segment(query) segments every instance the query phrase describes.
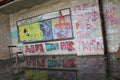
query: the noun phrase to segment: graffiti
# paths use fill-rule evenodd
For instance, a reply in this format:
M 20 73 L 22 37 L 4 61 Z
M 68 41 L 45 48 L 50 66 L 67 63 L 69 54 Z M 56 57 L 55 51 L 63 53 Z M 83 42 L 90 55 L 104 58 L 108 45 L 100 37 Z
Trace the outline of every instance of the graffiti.
M 59 79 L 60 78 L 63 80 L 76 80 L 76 75 L 74 71 L 73 72 L 71 71 L 57 71 L 57 75 Z
M 62 50 L 66 50 L 67 49 L 69 51 L 73 51 L 74 49 L 73 45 L 75 44 L 71 41 L 67 41 L 69 42 L 62 42 L 60 43 L 61 49 Z
M 103 41 L 101 32 L 100 28 L 100 24 L 99 27 L 96 27 L 97 24 L 98 26 L 98 21 L 100 20 L 99 11 L 98 2 L 97 0 L 93 0 L 92 2 L 85 3 L 79 6 L 75 6 L 73 9 L 73 16 L 75 28 L 75 34 L 74 32 L 76 44 L 74 45 L 76 45 L 78 54 L 82 54 L 79 52 L 84 51 L 82 52 L 87 54 L 84 55 L 88 55 L 90 53 L 86 53 L 86 52 L 90 51 L 88 52 L 92 52 L 93 55 L 94 53 L 94 51 L 97 50 L 103 51 Z M 95 33 L 98 31 L 99 32 L 99 36 L 98 37 L 98 33 Z
M 78 18 L 78 19 L 75 24 L 76 24 L 76 29 L 85 29 L 85 27 L 88 29 L 92 28 L 92 26 L 91 21 L 95 21 L 98 20 L 99 16 L 99 13 L 96 11 L 90 11 L 90 13 L 88 9 L 88 12 L 83 13 L 85 14 L 80 14 Z M 83 19 L 84 17 L 84 21 Z
M 48 78 L 47 73 L 44 71 L 36 72 L 38 71 L 33 71 L 33 80 L 47 80 Z
M 36 44 L 34 45 L 26 45 L 25 48 L 25 52 L 28 53 L 43 52 L 44 52 L 43 45 L 41 44 Z
M 31 79 L 33 74 L 32 75 L 32 71 L 28 70 L 30 71 L 25 71 L 24 77 L 27 79 Z
M 58 50 L 59 48 L 59 44 L 57 43 L 47 43 L 45 44 L 46 46 L 46 51 Z
M 66 41 L 68 42 L 61 42 L 60 45 L 57 43 L 46 43 L 46 51 L 59 50 L 59 45 L 61 48 L 61 50 L 66 50 L 71 51 L 75 50 L 73 46 L 75 44 L 71 41 Z
M 53 60 L 49 59 L 48 60 L 48 67 L 58 67 L 71 68 L 75 68 L 76 67 L 75 60 L 73 59 L 64 60 L 60 60 L 52 59 Z
M 61 17 L 54 19 L 52 19 L 53 33 L 53 38 L 56 39 L 61 39 L 72 38 L 72 28 L 71 23 L 70 16 L 66 16 L 65 18 L 65 16 L 61 16 Z
M 25 52 L 31 52 L 29 46 L 27 46 L 29 45 L 25 46 Z
M 36 44 L 35 47 L 36 51 L 44 52 L 44 50 L 42 44 Z
M 40 55 L 45 54 L 46 54 L 46 55 L 50 53 L 48 52 L 54 52 L 54 54 L 62 54 L 62 50 L 63 51 L 65 51 L 70 52 L 75 51 L 74 42 L 72 41 L 67 41 L 63 42 L 58 42 L 54 43 L 50 42 L 51 43 L 36 44 L 27 44 L 24 46 L 23 53 L 27 55 L 29 54 L 31 55 L 38 54 L 42 54 Z M 55 51 L 60 51 L 61 53 L 57 52 Z M 65 54 L 67 54 L 66 52 Z
M 24 42 L 35 41 L 42 40 L 42 36 L 43 34 L 41 30 L 40 29 L 39 24 L 40 23 L 36 22 L 32 24 L 28 24 L 20 26 L 19 27 L 19 33 L 20 41 Z
M 120 21 L 120 19 L 115 12 L 117 11 L 117 6 L 113 6 L 115 5 L 111 6 L 111 7 L 106 9 L 105 12 L 105 16 L 109 23 L 112 25 L 118 24 Z
M 67 9 L 63 11 L 63 12 L 67 10 L 68 10 L 67 15 L 68 16 L 62 16 L 57 14 L 58 12 L 59 11 L 51 13 L 36 17 L 29 19 L 24 20 L 17 22 L 18 26 L 19 41 L 22 42 L 26 43 L 27 42 L 45 41 L 52 40 L 64 39 L 68 39 L 73 38 L 73 34 L 71 22 L 70 9 Z M 40 18 L 44 16 L 44 19 Z
M 29 67 L 44 67 L 45 66 L 45 62 L 44 58 L 36 59 L 32 58 L 34 59 L 27 59 L 26 62 L 26 66 Z
M 89 41 L 81 41 L 83 40 L 77 42 L 79 46 L 79 50 L 87 50 L 91 51 L 98 50 L 103 50 L 104 48 L 103 43 L 100 41 L 93 40 Z
M 63 59 L 59 58 L 55 59 L 48 58 L 38 57 L 28 57 L 27 59 L 26 57 L 25 64 L 26 62 L 25 66 L 28 67 L 37 67 L 35 68 L 44 67 L 48 67 L 53 68 L 51 67 L 60 68 L 75 68 L 76 66 L 75 59 L 73 58 L 68 58 L 70 59 L 65 58 L 65 60 L 63 56 Z
M 74 10 L 74 14 L 81 14 L 79 13 L 77 12 L 79 11 L 83 10 L 81 11 L 85 10 L 89 10 L 89 9 L 94 7 L 98 5 L 98 4 L 97 0 L 93 0 L 92 2 L 85 3 L 82 5 L 75 6 Z
M 31 45 L 31 52 L 34 53 L 35 51 L 34 45 Z
M 84 3 L 83 5 L 77 6 L 77 8 L 75 9 L 82 10 L 86 10 L 97 5 L 97 3 L 98 5 L 97 0 L 93 0 L 92 2 Z
M 92 20 L 93 21 L 97 21 L 99 18 L 99 13 L 96 11 L 92 10 L 88 10 L 86 11 L 82 14 L 79 14 L 77 17 L 77 21 L 75 22 L 76 28 L 77 29 L 89 29 L 93 28 Z M 83 18 L 84 18 L 84 19 L 83 20 Z
M 52 33 L 51 29 L 52 25 L 51 26 L 50 20 L 45 20 L 47 21 L 43 21 L 39 22 L 40 26 L 40 30 L 41 30 L 43 34 L 42 35 L 42 40 L 51 40 L 52 39 L 52 35 L 51 31 Z
M 46 21 L 36 22 L 31 24 L 27 24 L 25 25 L 19 26 L 19 31 L 20 33 L 19 32 L 20 40 L 21 41 L 38 41 L 47 40 L 51 40 L 52 38 L 51 27 L 50 20 L 48 20 Z
M 35 71 L 29 70 L 24 72 L 26 73 L 24 75 L 27 80 L 29 79 L 32 80 L 47 80 L 48 78 L 47 73 L 44 71 Z
M 48 67 L 60 67 L 61 65 L 61 61 L 59 60 L 52 59 L 48 59 Z
M 82 38 L 82 40 L 86 40 L 87 39 L 85 38 L 90 39 L 95 36 L 93 32 L 95 30 L 90 29 L 82 30 L 83 29 L 79 30 L 76 32 L 76 39 L 78 39 L 78 40 Z
M 71 23 L 70 16 L 61 16 L 63 17 L 48 20 L 36 22 L 35 23 L 23 25 L 19 26 L 19 33 L 20 41 L 24 42 L 28 42 L 41 41 L 49 40 L 58 39 L 62 39 L 71 38 L 73 37 L 72 32 L 72 28 Z
M 29 70 L 25 71 L 25 74 L 24 75 L 26 79 L 35 80 L 77 80 L 77 78 L 76 71 L 59 71 L 47 70 L 41 71 L 43 70 Z
M 75 60 L 73 59 L 69 59 L 67 60 L 63 60 L 63 67 L 76 67 Z
M 82 5 L 78 6 L 77 6 L 73 9 L 74 11 L 73 12 L 73 16 L 75 17 L 72 17 L 76 19 L 75 20 L 76 29 L 89 29 L 93 28 L 93 24 L 90 22 L 94 22 L 98 20 L 99 18 L 99 11 L 96 9 L 94 8 L 96 8 L 98 3 L 97 4 L 97 0 L 92 0 L 95 2 L 91 3 L 86 3 Z

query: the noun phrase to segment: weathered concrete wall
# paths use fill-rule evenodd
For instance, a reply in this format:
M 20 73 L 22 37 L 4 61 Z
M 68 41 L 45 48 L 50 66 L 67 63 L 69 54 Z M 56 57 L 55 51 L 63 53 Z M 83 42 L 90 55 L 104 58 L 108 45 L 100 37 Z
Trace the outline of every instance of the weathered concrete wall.
M 25 74 L 25 78 L 33 78 L 32 75 L 28 76 L 30 74 L 35 74 L 36 72 L 38 73 L 40 71 L 49 71 L 48 73 L 44 72 L 46 73 L 42 75 L 37 74 L 40 76 L 51 75 L 55 73 L 53 72 L 56 71 L 75 72 L 77 73 L 77 76 L 75 73 L 71 74 L 72 73 L 66 74 L 70 78 L 70 74 L 71 75 L 71 79 L 69 80 L 99 80 L 103 79 L 101 80 L 106 80 L 105 66 L 105 62 L 103 56 L 99 56 L 95 57 L 97 56 L 85 57 L 78 57 L 74 55 L 72 56 L 32 56 L 26 57 L 26 59 L 22 64 L 21 62 L 21 66 L 26 67 L 27 71 L 26 69 L 24 76 Z M 56 80 L 59 80 L 59 78 L 64 78 L 61 76 L 62 77 L 55 75 L 53 77 L 53 78 L 57 77 L 58 79 Z M 32 69 L 32 73 L 28 73 L 30 69 L 31 71 Z M 65 76 L 65 74 L 63 73 L 62 73 L 60 74 Z M 37 75 L 35 75 L 33 76 L 37 78 Z M 76 78 L 74 78 L 75 76 L 76 75 Z M 48 79 L 49 76 L 47 76 Z M 49 72 L 52 71 L 51 73 Z
M 12 38 L 12 44 L 14 45 L 18 45 L 17 29 L 17 25 L 16 22 L 20 20 L 26 19 L 31 17 L 40 15 L 45 14 L 67 8 L 70 8 L 71 10 L 72 23 L 73 29 L 73 36 L 74 38 L 70 40 L 73 41 L 73 42 L 75 46 L 75 52 L 73 53 L 77 53 L 79 55 L 102 55 L 104 54 L 103 37 L 102 38 L 101 24 L 99 12 L 99 8 L 98 1 L 96 0 L 90 0 L 86 1 L 78 0 L 73 0 L 75 1 L 70 0 L 64 1 L 66 0 L 58 0 L 54 1 L 51 1 L 46 3 L 42 5 L 33 7 L 34 8 L 24 10 L 15 14 L 11 14 L 10 17 L 10 22 L 11 30 L 12 34 L 14 34 Z M 43 42 L 43 46 L 44 44 L 46 42 Z M 53 43 L 56 41 L 52 41 Z
M 12 44 L 15 45 L 20 45 L 22 44 L 18 44 L 18 38 L 17 34 L 16 21 L 24 19 L 35 16 L 48 13 L 49 12 L 51 12 L 66 8 L 70 7 L 71 8 L 75 7 L 75 5 L 81 5 L 82 3 L 86 3 L 86 1 L 80 0 L 52 0 L 52 1 L 45 3 L 41 5 L 38 5 L 32 8 L 23 10 L 24 11 L 19 12 L 15 14 L 11 14 L 10 17 L 10 23 L 12 38 Z M 117 49 L 119 45 L 120 41 L 120 13 L 120 4 L 119 6 L 120 1 L 118 0 L 103 0 L 104 4 L 104 9 L 105 23 L 107 34 L 108 51 L 111 53 L 115 52 Z M 105 80 L 105 64 L 104 57 L 96 56 L 94 57 L 89 56 L 85 57 L 77 57 L 76 60 L 77 67 L 76 68 L 78 71 L 78 80 Z M 6 53 L 8 52 L 7 48 L 5 46 L 9 44 L 10 39 L 8 35 L 9 35 L 9 28 L 6 26 L 9 26 L 8 16 L 1 14 L 0 17 L 0 34 L 2 34 L 8 30 L 8 33 L 4 34 L 5 35 L 0 35 L 1 37 L 0 36 L 1 41 L 0 44 L 2 44 L 0 47 L 1 52 L 2 54 L 0 54 L 3 57 L 7 56 L 6 55 L 5 53 L 3 56 L 3 52 Z M 119 74 L 120 69 L 120 67 L 119 69 L 120 64 L 116 59 L 114 56 L 114 54 L 108 54 L 110 55 L 109 60 L 109 68 L 110 72 L 109 74 L 111 80 L 120 80 L 120 76 L 119 78 L 120 72 Z M 95 26 L 99 25 L 100 22 L 96 25 Z M 1 26 L 5 26 L 6 27 L 1 27 Z M 91 0 L 87 0 L 88 2 Z M 98 36 L 100 35 L 98 34 L 97 34 Z M 7 41 L 8 43 L 6 43 Z M 2 45 L 6 45 L 4 46 Z
M 11 45 L 11 38 L 10 35 L 11 37 L 10 33 L 11 35 L 10 27 L 9 16 L 7 15 L 3 15 L 5 14 L 0 13 L 0 58 L 4 58 L 9 56 L 9 51 L 8 46 Z
M 87 1 L 79 0 L 52 0 L 52 1 L 45 3 L 41 5 L 39 5 L 29 9 L 26 9 L 22 11 L 15 14 L 11 14 L 10 17 L 10 24 L 12 35 L 12 44 L 15 45 L 21 45 L 19 42 L 18 44 L 17 29 L 16 21 L 24 19 L 35 16 L 48 13 L 51 12 L 66 8 L 71 8 L 71 10 L 75 10 L 72 13 L 73 23 L 73 27 L 75 31 L 74 32 L 74 36 L 76 36 L 77 29 L 76 28 L 74 22 L 78 22 L 80 25 L 82 22 L 85 27 L 87 24 L 86 20 L 88 20 L 89 22 L 89 17 L 88 19 L 89 15 L 91 20 L 90 20 L 89 24 L 94 28 L 93 34 L 91 34 L 89 40 L 94 39 L 102 41 L 101 24 L 100 26 L 101 20 L 100 22 L 99 8 L 98 4 L 95 2 L 98 0 L 85 0 Z M 80 80 L 105 80 L 105 75 L 106 73 L 105 68 L 105 64 L 104 57 L 96 56 L 98 57 L 79 57 L 75 56 L 76 58 L 76 63 L 75 61 L 76 66 L 75 68 L 77 71 L 77 79 Z M 83 50 L 79 50 L 78 47 L 74 50 L 77 50 L 77 52 L 75 51 L 76 52 L 72 52 L 79 55 L 84 55 L 84 53 L 88 55 L 92 55 L 92 53 L 94 53 L 93 55 L 103 55 L 104 51 L 103 43 L 101 42 L 102 44 L 99 45 L 102 47 L 97 47 L 101 50 L 94 50 L 93 48 L 87 49 L 86 47 L 85 51 Z M 80 41 L 82 38 L 84 42 L 84 39 L 81 37 L 79 40 L 78 37 L 77 37 L 70 41 L 73 41 L 75 43 L 74 41 L 78 39 L 80 43 Z M 93 15 L 91 18 L 91 11 L 94 10 L 96 11 L 94 13 L 93 11 Z M 83 10 L 83 13 L 79 14 L 79 9 L 81 13 L 81 9 Z M 67 56 L 67 58 L 65 57 L 64 59 L 70 58 L 72 56 Z M 79 17 L 80 19 L 80 20 L 83 20 L 80 24 Z M 46 58 L 48 56 L 43 56 L 43 58 Z M 85 11 L 84 10 L 84 9 L 88 9 L 88 11 Z M 55 50 L 53 51 L 59 53 L 59 51 L 55 51 Z M 32 45 L 30 44 L 24 44 L 27 45 Z M 64 56 L 65 55 L 61 55 L 60 57 Z M 59 59 L 60 58 L 56 56 L 56 58 L 57 58 Z M 95 5 L 97 6 L 93 7 L 91 7 Z M 84 15 L 84 12 L 87 14 Z M 77 13 L 77 14 L 75 13 L 76 11 Z M 92 35 L 96 34 L 95 35 L 95 36 Z M 81 18 L 81 17 L 82 15 L 82 19 Z M 15 33 L 16 35 L 13 34 Z M 47 68 L 49 69 L 48 66 Z M 89 12 L 87 13 L 85 12 Z M 43 41 L 42 43 L 44 43 Z M 68 51 L 67 53 L 69 53 Z M 46 62 L 45 64 L 47 64 Z M 57 69 L 56 67 L 55 69 Z M 78 5 L 80 6 L 77 6 Z M 86 5 L 88 6 L 85 6 Z M 90 10 L 90 13 L 89 11 Z M 91 22 L 92 21 L 94 22 Z M 44 52 L 43 53 L 44 55 Z
M 120 8 L 119 10 L 120 6 L 119 4 L 120 2 L 119 0 L 114 0 L 116 1 L 112 0 L 105 0 L 102 2 L 104 2 L 103 6 L 104 10 L 105 23 L 107 36 L 108 50 L 110 53 L 116 52 L 120 45 L 119 46 L 120 40 L 120 13 L 119 15 L 120 11 Z
M 108 63 L 109 67 L 109 71 L 111 72 L 108 73 L 111 79 L 112 80 L 120 80 L 120 71 L 119 73 L 120 69 L 120 64 L 117 60 L 115 56 L 115 53 L 118 49 L 120 45 L 119 42 L 120 44 L 120 4 L 119 6 L 120 1 L 118 0 L 104 0 L 103 3 L 104 3 L 103 6 L 104 10 L 105 24 L 107 36 L 106 35 L 107 39 L 108 49 L 109 58 L 108 56 L 109 60 L 109 65 Z
M 120 25 L 119 27 L 120 21 L 120 14 L 119 16 L 120 11 L 119 9 L 120 7 L 119 2 L 120 4 L 119 0 L 104 0 L 104 10 L 105 14 L 104 14 L 106 21 L 105 19 L 107 35 L 108 51 L 111 52 L 115 52 L 117 49 L 119 45 L 120 41 Z M 56 0 L 54 1 L 48 2 L 42 5 L 33 7 L 34 8 L 27 9 L 15 14 L 10 15 L 10 21 L 12 36 L 12 44 L 14 45 L 18 45 L 18 39 L 17 34 L 16 21 L 28 18 L 30 17 L 39 15 L 58 10 L 66 8 L 75 6 L 71 0 Z M 77 57 L 77 61 L 78 77 L 79 80 L 104 80 L 105 78 L 105 66 L 104 57 L 100 58 L 97 56 L 95 57 Z M 4 34 L 5 35 L 0 35 L 1 42 L 0 43 L 1 44 L 0 48 L 0 52 L 2 57 L 5 57 L 7 52 L 8 52 L 7 48 L 5 47 L 10 42 L 9 37 L 9 28 L 6 26 L 9 26 L 8 16 L 0 14 L 0 29 L 0 34 L 2 34 L 8 30 L 8 33 Z M 109 66 L 110 74 L 111 74 L 110 76 L 112 80 L 119 80 L 120 78 L 119 76 L 120 74 L 119 72 L 120 70 L 119 66 L 120 64 L 116 59 L 114 56 L 114 54 L 110 54 Z M 83 2 L 85 1 L 75 0 L 77 3 L 78 4 L 85 3 Z M 5 26 L 3 27 L 1 27 L 1 26 Z M 7 41 L 8 43 L 6 43 Z M 3 53 L 4 51 L 4 55 Z
M 24 19 L 31 17 L 36 16 L 50 12 L 55 11 L 61 9 L 70 7 L 71 0 L 64 1 L 64 2 L 61 0 L 57 0 L 55 1 L 51 1 L 43 4 L 39 6 L 39 5 L 36 6 L 29 9 L 26 9 L 22 11 L 15 14 L 10 15 L 10 21 L 11 31 L 14 32 L 12 31 L 16 32 L 15 31 L 17 32 L 17 30 L 16 27 L 17 29 L 16 21 Z M 12 38 L 12 43 L 13 45 L 17 45 L 18 43 L 18 37 L 14 37 L 16 38 Z

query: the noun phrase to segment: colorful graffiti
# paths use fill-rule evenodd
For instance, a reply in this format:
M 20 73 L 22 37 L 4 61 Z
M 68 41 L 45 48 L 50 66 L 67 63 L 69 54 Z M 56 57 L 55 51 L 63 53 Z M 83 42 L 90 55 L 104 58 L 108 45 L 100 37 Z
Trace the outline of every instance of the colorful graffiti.
M 63 67 L 76 67 L 75 60 L 73 59 L 69 59 L 67 60 L 63 60 L 63 64 L 62 62 Z
M 71 41 L 67 41 L 69 42 L 62 42 L 60 43 L 61 49 L 61 50 L 65 50 L 72 51 L 76 49 L 72 46 L 75 44 Z
M 50 68 L 48 67 L 54 68 L 52 67 L 57 68 L 76 68 L 76 61 L 75 63 L 76 59 L 71 57 L 72 58 L 65 58 L 64 60 L 64 57 L 55 59 L 48 57 L 49 58 L 39 57 L 27 57 L 25 61 L 25 67 L 36 67 L 37 68 L 42 67 L 46 67 Z M 63 58 L 63 59 L 62 60 L 62 58 Z
M 61 39 L 72 38 L 73 37 L 72 32 L 72 28 L 71 23 L 70 16 L 61 16 L 61 17 L 53 19 L 52 20 L 52 24 L 53 28 L 52 26 L 53 32 L 53 38 L 56 39 Z
M 93 2 L 88 2 L 87 4 L 87 2 L 79 6 L 75 6 L 73 9 L 73 16 L 75 28 L 75 38 L 76 44 L 78 55 L 87 55 L 85 54 L 89 55 L 89 52 L 91 52 L 90 55 L 91 53 L 94 54 L 95 50 L 100 50 L 101 52 L 104 48 L 103 45 L 103 41 L 101 32 L 100 28 L 101 26 L 97 24 L 100 22 L 100 18 L 99 13 L 98 4 L 97 0 L 93 0 Z M 84 51 L 83 53 L 79 53 L 82 51 Z M 98 25 L 96 28 L 96 24 Z M 98 33 L 99 31 L 99 35 Z
M 40 27 L 38 22 L 36 22 L 32 24 L 28 24 L 20 26 L 19 27 L 19 33 L 20 41 L 24 42 L 35 41 L 42 40 L 43 36 L 43 33 L 41 29 L 40 31 Z
M 27 80 L 47 80 L 48 78 L 47 73 L 44 71 L 36 71 L 28 70 L 30 71 L 25 71 L 25 74 L 24 75 Z
M 105 16 L 107 20 L 111 25 L 115 25 L 120 23 L 120 17 L 118 17 L 118 14 L 117 16 L 115 12 L 117 11 L 117 8 L 118 10 L 117 6 L 114 5 L 110 7 L 105 10 Z
M 28 58 L 26 61 L 26 67 L 45 67 L 45 59 L 43 58 L 38 59 L 34 58 Z
M 59 44 L 57 43 L 47 43 L 45 44 L 46 46 L 46 51 L 58 50 L 59 48 Z
M 79 50 L 86 50 L 90 51 L 99 50 L 103 50 L 104 49 L 103 44 L 101 41 L 92 40 L 90 41 L 80 41 L 76 42 L 79 44 Z
M 28 53 L 43 52 L 44 52 L 44 49 L 42 44 L 36 44 L 34 45 L 26 45 L 25 48 L 25 52 Z
M 47 43 L 49 42 L 41 44 L 27 44 L 25 45 L 23 50 L 24 54 L 32 54 L 30 55 L 39 54 L 46 54 L 46 55 L 51 52 L 56 52 L 53 54 L 62 54 L 62 52 L 65 53 L 63 51 L 67 51 L 65 54 L 67 54 L 68 51 L 68 53 L 69 55 L 69 52 L 75 51 L 75 46 L 73 41 L 65 41 L 63 42 L 54 42 L 56 43 L 51 42 Z M 58 52 L 56 51 L 60 51 L 60 53 Z
M 27 80 L 29 79 L 32 80 L 77 80 L 77 75 L 76 71 L 59 71 L 53 70 L 55 71 L 51 70 L 43 70 L 45 71 L 39 70 L 29 70 L 25 71 L 25 74 L 24 75 Z
M 52 35 L 51 26 L 52 28 L 50 21 L 51 20 L 45 20 L 47 21 L 43 21 L 39 22 L 40 26 L 40 30 L 42 31 L 43 35 L 42 40 L 51 40 L 52 39 Z
M 19 41 L 22 42 L 29 42 L 44 41 L 53 40 L 62 39 L 66 39 L 73 38 L 71 20 L 70 11 L 70 9 L 66 9 L 69 10 L 67 14 L 69 15 L 60 16 L 62 15 L 57 16 L 59 15 L 57 14 L 55 14 L 59 11 L 56 11 L 56 13 L 53 12 L 52 14 L 50 13 L 46 15 L 50 15 L 48 16 L 45 15 L 47 14 L 41 15 L 46 19 L 42 19 L 41 16 L 35 17 L 33 18 L 20 21 L 17 22 L 18 26 Z

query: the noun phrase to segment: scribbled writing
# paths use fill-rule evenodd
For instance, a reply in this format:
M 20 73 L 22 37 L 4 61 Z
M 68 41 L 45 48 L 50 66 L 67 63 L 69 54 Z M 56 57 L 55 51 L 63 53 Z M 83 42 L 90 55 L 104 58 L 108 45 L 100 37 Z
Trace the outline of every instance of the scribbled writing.
M 42 44 L 37 44 L 33 45 L 26 45 L 25 48 L 25 52 L 29 53 L 28 52 L 30 53 L 39 52 L 44 52 L 44 49 Z
M 66 50 L 67 49 L 69 51 L 73 51 L 74 49 L 73 45 L 75 44 L 71 41 L 67 41 L 69 42 L 62 42 L 60 43 L 61 49 L 62 50 Z
M 76 42 L 79 44 L 79 50 L 87 50 L 91 51 L 96 50 L 103 50 L 104 49 L 103 44 L 103 42 L 94 40 L 89 40 L 91 41 L 80 41 Z
M 46 51 L 57 50 L 59 49 L 59 44 L 57 43 L 46 43 Z
M 28 67 L 32 66 L 30 67 L 44 67 L 45 66 L 45 62 L 44 58 L 37 59 L 33 58 L 34 59 L 27 59 L 26 62 L 26 66 Z
M 76 10 L 86 10 L 97 5 L 97 3 L 98 5 L 97 0 L 93 0 L 92 2 L 88 2 L 83 4 L 84 5 L 80 5 L 76 6 L 77 7 L 73 9 Z M 77 15 L 77 12 L 76 13 Z
M 52 28 L 53 32 L 53 38 L 56 39 L 61 39 L 72 38 L 73 37 L 72 32 L 72 28 L 71 23 L 70 16 L 61 16 L 61 17 L 53 19 L 52 20 L 52 25 L 55 27 Z M 57 23 L 56 24 L 56 22 L 57 22 Z
M 35 57 L 33 58 L 27 58 L 25 62 L 26 62 L 26 66 L 29 67 L 37 67 L 35 68 L 44 67 L 52 67 L 50 68 L 54 67 L 61 68 L 59 67 L 68 68 L 75 68 L 76 66 L 75 59 L 74 58 L 64 59 L 63 60 L 59 59 L 53 59 L 47 58 L 49 59 L 45 58 L 39 58 Z
M 47 54 L 45 53 L 50 52 L 54 51 L 52 52 L 58 51 L 75 51 L 74 42 L 72 41 L 65 41 L 63 42 L 58 42 L 54 43 L 50 42 L 39 44 L 27 44 L 23 47 L 25 48 L 23 49 L 25 54 Z M 57 53 L 58 52 L 56 52 L 56 53 Z
M 112 6 L 111 7 L 106 9 L 105 12 L 105 16 L 108 21 L 111 25 L 114 25 L 120 23 L 120 19 L 115 12 L 116 12 L 117 8 L 118 7 L 114 5 Z
M 104 46 L 103 48 L 103 43 L 102 34 L 100 34 L 101 33 L 100 30 L 99 31 L 97 27 L 99 27 L 100 27 L 99 25 L 97 26 L 96 25 L 100 19 L 98 6 L 98 2 L 97 0 L 93 0 L 93 2 L 84 3 L 84 4 L 77 6 L 74 7 L 73 12 L 73 16 L 75 28 L 75 37 L 77 49 L 78 50 L 78 54 L 80 54 L 80 51 L 91 52 L 95 51 L 96 50 L 101 50 L 99 51 L 103 50 Z M 97 34 L 96 31 L 98 31 L 98 32 Z M 99 32 L 99 37 L 98 35 L 97 37 L 98 34 Z
M 63 67 L 75 67 L 76 66 L 75 61 L 74 59 L 69 59 L 67 60 L 63 60 Z

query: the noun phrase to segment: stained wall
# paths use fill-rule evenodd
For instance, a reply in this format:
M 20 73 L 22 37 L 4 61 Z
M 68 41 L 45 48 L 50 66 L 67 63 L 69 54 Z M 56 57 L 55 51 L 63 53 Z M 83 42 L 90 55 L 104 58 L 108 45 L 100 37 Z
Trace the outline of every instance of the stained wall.
M 33 55 L 37 54 L 37 56 L 41 56 L 45 54 L 48 55 L 52 54 L 51 58 L 54 55 L 61 55 L 60 57 L 67 55 L 68 58 L 72 56 L 73 55 L 77 57 L 75 63 L 77 66 L 74 68 L 77 69 L 77 79 L 80 80 L 97 80 L 95 79 L 105 80 L 106 73 L 105 58 L 103 55 L 104 55 L 104 49 L 102 32 L 101 25 L 101 21 L 99 12 L 99 8 L 98 1 L 96 0 L 85 0 L 87 1 L 79 0 L 55 0 L 57 1 L 52 1 L 45 3 L 44 4 L 35 6 L 29 9 L 26 9 L 14 14 L 11 14 L 10 17 L 10 23 L 12 38 L 12 45 L 22 45 L 23 47 L 24 52 L 26 55 L 30 55 L 31 54 L 28 50 L 28 52 L 26 52 L 26 49 L 30 50 L 29 49 L 31 45 L 40 44 L 44 45 L 45 52 L 36 52 L 35 54 L 33 50 Z M 74 38 L 69 40 L 65 40 L 48 42 L 49 43 L 54 43 L 52 44 L 59 43 L 59 44 L 62 42 L 73 42 L 74 44 L 72 47 L 74 48 L 73 51 L 64 50 L 62 51 L 60 45 L 60 50 L 53 50 L 47 51 L 45 47 L 46 46 L 45 43 L 47 42 L 43 42 L 28 44 L 23 44 L 18 42 L 18 36 L 17 26 L 16 22 L 20 20 L 26 19 L 31 17 L 40 15 L 45 14 L 63 9 L 65 9 L 66 8 L 70 8 L 71 10 L 72 21 L 73 31 Z M 106 25 L 107 35 L 108 48 L 109 52 L 115 52 L 118 46 L 119 40 L 119 12 L 118 7 L 119 5 L 113 1 L 108 1 L 108 0 L 104 2 L 105 17 L 106 21 L 105 20 Z M 116 75 L 117 74 L 118 75 L 119 73 L 114 70 L 116 72 L 112 72 Z M 83 57 L 84 55 L 88 55 L 87 57 Z M 92 57 L 89 55 L 98 55 L 96 56 L 92 56 Z M 57 56 L 55 57 L 59 59 L 59 57 Z M 110 69 L 112 70 L 114 66 Z M 97 47 L 94 45 L 98 45 Z M 25 47 L 28 46 L 28 48 Z M 39 54 L 42 53 L 41 55 Z
M 12 45 L 11 44 L 11 34 L 10 27 L 9 16 L 4 14 L 0 13 L 0 58 L 5 58 L 9 57 L 9 50 L 8 46 Z

